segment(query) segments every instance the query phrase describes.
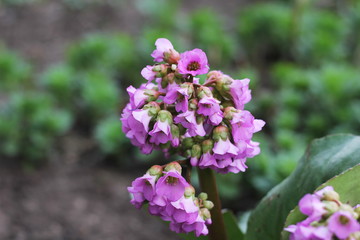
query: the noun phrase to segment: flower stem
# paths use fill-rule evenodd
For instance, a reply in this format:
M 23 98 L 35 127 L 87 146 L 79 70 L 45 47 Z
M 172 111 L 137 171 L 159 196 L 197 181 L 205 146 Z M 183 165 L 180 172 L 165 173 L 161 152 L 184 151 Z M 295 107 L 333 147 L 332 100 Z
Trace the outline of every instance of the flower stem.
M 198 169 L 199 178 L 201 189 L 202 191 L 208 193 L 208 199 L 214 203 L 214 207 L 211 211 L 211 215 L 212 223 L 209 227 L 209 240 L 227 240 L 226 232 L 225 227 L 223 216 L 221 212 L 221 202 L 219 196 L 214 172 L 210 169 Z

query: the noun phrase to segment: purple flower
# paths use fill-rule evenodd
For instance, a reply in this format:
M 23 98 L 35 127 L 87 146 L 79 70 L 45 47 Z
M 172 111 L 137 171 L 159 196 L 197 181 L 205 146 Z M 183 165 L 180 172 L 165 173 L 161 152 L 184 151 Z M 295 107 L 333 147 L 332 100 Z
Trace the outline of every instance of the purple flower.
M 151 55 L 154 59 L 154 61 L 159 62 L 165 61 L 164 60 L 164 55 L 165 53 L 170 51 L 174 49 L 173 46 L 169 40 L 164 38 L 160 38 L 155 41 L 156 48 L 157 49 L 153 51 Z
M 312 194 L 306 194 L 299 202 L 299 208 L 302 213 L 310 217 L 311 221 L 313 221 L 321 219 L 322 215 L 326 213 L 326 211 L 323 204 L 318 197 Z
M 154 187 L 156 179 L 156 176 L 152 176 L 149 174 L 145 174 L 145 175 L 136 179 L 132 182 L 132 186 L 127 188 L 130 194 L 131 193 L 133 197 L 132 201 L 131 202 L 136 208 L 140 208 L 144 202 L 145 200 L 150 201 L 152 200 L 155 194 L 155 190 Z
M 344 239 L 348 237 L 351 233 L 355 232 L 360 231 L 360 225 L 350 212 L 344 211 L 338 211 L 333 214 L 328 220 L 328 229 L 332 232 L 340 239 Z
M 172 140 L 171 126 L 172 122 L 172 117 L 171 113 L 165 110 L 161 110 L 158 114 L 157 120 L 154 126 L 152 131 L 149 132 L 150 137 L 151 135 L 150 142 L 155 144 L 158 145 L 161 143 L 163 144 L 168 142 Z
M 193 197 L 185 198 L 183 195 L 179 200 L 172 202 L 171 203 L 167 205 L 166 210 L 168 215 L 171 216 L 171 220 L 172 222 L 181 223 L 185 223 L 183 222 L 190 223 L 194 223 L 197 218 L 199 214 L 199 207 L 195 205 L 194 200 L 191 198 Z
M 159 94 L 156 90 L 152 90 L 154 89 L 155 85 L 151 83 L 147 84 L 143 84 L 137 89 L 132 86 L 127 87 L 127 91 L 130 97 L 130 102 L 132 109 L 134 109 L 142 107 L 145 103 L 150 101 L 154 101 L 158 98 Z
M 205 136 L 206 133 L 203 126 L 202 122 L 198 122 L 195 115 L 195 111 L 190 111 L 190 110 L 186 112 L 178 115 L 174 118 L 174 122 L 178 124 L 179 123 L 181 123 L 184 128 L 187 128 L 187 133 L 188 133 L 190 137 L 195 136 Z
M 251 80 L 247 79 L 242 79 L 244 80 L 233 80 L 233 81 L 230 86 L 230 93 L 233 100 L 236 108 L 240 110 L 242 110 L 243 109 L 245 104 L 249 102 L 251 99 L 251 92 L 248 88 L 249 82 Z
M 186 187 L 189 185 L 179 172 L 175 171 L 168 171 L 170 172 L 166 172 L 161 178 L 160 177 L 156 184 L 156 194 L 162 196 L 166 197 L 169 201 L 176 201 L 180 199 L 184 194 L 185 190 L 185 186 Z
M 231 124 L 232 134 L 235 143 L 236 142 L 243 141 L 248 141 L 252 139 L 253 133 L 260 131 L 265 124 L 266 123 L 262 120 L 255 119 L 249 111 L 242 110 L 238 110 L 233 114 L 233 118 L 230 121 Z
M 197 111 L 197 113 L 201 114 L 205 116 L 209 116 L 209 121 L 210 119 L 211 124 L 216 125 L 220 124 L 221 120 L 222 122 L 223 116 L 222 112 L 220 109 L 220 101 L 212 97 L 209 97 L 205 96 L 199 101 L 198 106 L 199 107 Z
M 198 237 L 201 235 L 207 235 L 208 233 L 208 229 L 205 221 L 199 214 L 195 222 L 191 224 L 187 224 L 187 223 L 182 224 L 182 230 L 185 232 L 191 232 L 195 231 L 195 235 Z
M 132 113 L 134 119 L 143 124 L 143 126 L 146 132 L 150 131 L 149 130 L 149 124 L 152 118 L 149 113 L 150 109 L 150 108 L 146 109 L 142 109 L 134 110 Z
M 153 68 L 153 66 L 147 65 L 146 67 L 142 69 L 141 74 L 144 78 L 150 82 L 156 78 L 156 74 L 158 74 L 152 70 Z
M 178 87 L 170 89 L 164 98 L 164 102 L 168 104 L 172 104 L 176 102 L 175 108 L 177 112 L 186 112 L 188 109 L 188 102 L 189 96 L 192 92 L 194 90 L 191 90 L 192 85 L 188 86 L 187 87 L 187 84 L 183 86 L 185 87 Z
M 189 74 L 193 76 L 195 76 L 207 73 L 209 69 L 208 62 L 206 55 L 201 49 L 192 49 L 194 50 L 184 52 L 180 55 L 180 59 L 178 63 L 178 67 L 179 73 L 184 74 Z

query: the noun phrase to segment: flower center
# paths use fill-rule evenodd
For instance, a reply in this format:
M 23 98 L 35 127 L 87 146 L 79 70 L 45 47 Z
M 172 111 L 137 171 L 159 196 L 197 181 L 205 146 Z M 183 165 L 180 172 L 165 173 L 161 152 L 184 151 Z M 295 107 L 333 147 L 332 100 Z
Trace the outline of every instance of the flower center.
M 346 225 L 349 221 L 349 220 L 345 215 L 344 217 L 343 215 L 339 217 L 339 220 L 342 225 Z
M 190 71 L 194 71 L 199 69 L 200 68 L 200 64 L 198 62 L 194 61 L 190 62 L 187 66 L 187 70 Z
M 172 185 L 176 185 L 178 182 L 178 178 L 169 176 L 168 178 L 167 176 L 166 182 L 167 184 Z

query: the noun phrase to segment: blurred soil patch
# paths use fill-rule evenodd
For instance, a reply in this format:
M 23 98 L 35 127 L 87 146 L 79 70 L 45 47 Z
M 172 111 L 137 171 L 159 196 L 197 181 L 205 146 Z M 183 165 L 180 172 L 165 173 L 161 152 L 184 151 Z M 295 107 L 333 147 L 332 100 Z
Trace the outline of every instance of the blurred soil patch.
M 28 174 L 18 169 L 0 168 L 0 239 L 25 240 L 126 240 L 178 239 L 175 233 L 170 232 L 167 225 L 156 218 L 151 216 L 145 211 L 140 211 L 131 206 L 126 188 L 138 174 L 134 173 L 124 173 L 114 172 L 104 168 L 84 167 L 72 165 L 64 166 L 54 163 L 42 169 Z

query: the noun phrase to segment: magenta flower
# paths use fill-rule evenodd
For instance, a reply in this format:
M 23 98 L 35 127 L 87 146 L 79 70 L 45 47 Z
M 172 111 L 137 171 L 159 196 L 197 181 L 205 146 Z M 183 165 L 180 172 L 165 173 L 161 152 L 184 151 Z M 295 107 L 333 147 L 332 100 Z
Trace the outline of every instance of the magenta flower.
M 185 88 L 178 87 L 170 89 L 164 98 L 164 102 L 168 104 L 172 104 L 176 102 L 175 108 L 177 112 L 186 112 L 188 109 L 188 105 L 189 93 L 188 88 Z
M 189 185 L 179 172 L 175 171 L 170 171 L 165 173 L 165 175 L 160 178 L 159 179 L 156 184 L 156 194 L 162 196 L 166 197 L 169 201 L 176 201 L 178 200 L 183 196 L 185 191 L 185 187 Z
M 332 232 L 340 239 L 344 239 L 348 237 L 351 233 L 355 232 L 360 231 L 360 225 L 350 212 L 344 211 L 339 211 L 335 213 L 328 219 L 328 229 Z
M 178 63 L 178 67 L 179 73 L 184 74 L 191 74 L 189 75 L 195 76 L 207 73 L 209 69 L 208 62 L 206 55 L 201 49 L 192 49 L 194 50 L 183 52 L 180 56 L 180 60 Z
M 223 118 L 223 114 L 221 110 L 220 109 L 220 101 L 212 97 L 209 97 L 205 96 L 200 100 L 198 104 L 198 108 L 197 113 L 201 114 L 205 116 L 208 116 L 211 123 L 211 124 L 216 125 L 220 124 Z
M 149 130 L 149 124 L 152 118 L 149 113 L 150 109 L 150 108 L 146 109 L 142 109 L 134 110 L 132 113 L 134 119 L 143 124 L 143 126 L 146 132 L 150 131 Z
M 179 122 L 185 128 L 187 128 L 187 133 L 188 133 L 190 137 L 195 136 L 205 136 L 206 134 L 204 127 L 202 123 L 197 121 L 195 114 L 195 111 L 187 111 L 187 112 L 179 114 L 174 118 L 174 122 L 178 124 Z
M 154 61 L 158 62 L 162 62 L 164 59 L 164 53 L 168 52 L 172 49 L 174 49 L 173 46 L 169 40 L 164 38 L 160 38 L 155 41 L 156 48 L 157 49 L 153 51 L 151 55 L 154 59 Z
M 172 122 L 172 117 L 171 113 L 165 110 L 161 110 L 158 114 L 157 120 L 154 126 L 152 131 L 149 132 L 150 137 L 151 135 L 150 142 L 155 144 L 158 145 L 161 143 L 163 144 L 168 142 L 172 140 L 171 126 Z
M 199 214 L 199 207 L 195 205 L 194 200 L 193 201 L 192 197 L 186 198 L 183 195 L 179 200 L 172 202 L 168 204 L 166 210 L 168 215 L 171 216 L 171 221 L 174 222 L 178 223 L 182 223 L 186 222 L 187 223 L 194 223 Z
M 140 208 L 144 202 L 145 200 L 150 201 L 152 200 L 155 194 L 155 190 L 154 188 L 156 177 L 157 176 L 152 176 L 149 174 L 145 174 L 145 175 L 136 179 L 132 182 L 132 186 L 127 188 L 130 194 L 131 193 L 133 197 L 132 201 L 131 202 L 136 208 Z
M 318 197 L 312 194 L 306 194 L 299 202 L 299 208 L 302 213 L 310 217 L 311 221 L 313 221 L 321 219 L 322 215 L 326 213 L 326 211 L 323 204 Z
M 248 88 L 249 82 L 251 80 L 247 79 L 242 79 L 244 80 L 233 80 L 233 81 L 230 86 L 230 93 L 233 100 L 236 108 L 240 110 L 244 109 L 244 105 L 250 101 L 251 99 L 251 92 Z
M 237 110 L 238 111 L 233 114 L 233 118 L 230 120 L 232 132 L 232 135 L 234 139 L 234 142 L 245 141 L 250 141 L 253 135 L 253 133 L 260 131 L 265 124 L 264 120 L 259 120 L 255 119 L 249 111 L 245 111 Z
M 147 65 L 146 67 L 142 69 L 141 74 L 144 78 L 150 82 L 156 78 L 156 74 L 158 74 L 152 70 L 153 68 L 153 66 Z
M 195 222 L 191 224 L 184 223 L 181 227 L 182 227 L 183 232 L 191 232 L 195 231 L 195 235 L 198 237 L 201 235 L 207 235 L 208 233 L 208 229 L 205 221 L 199 214 Z

